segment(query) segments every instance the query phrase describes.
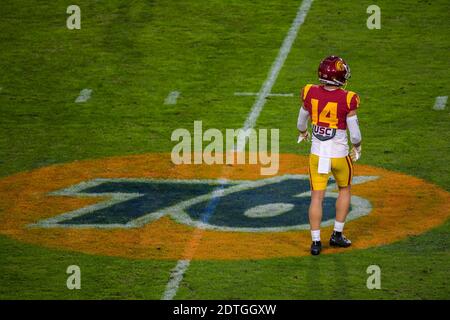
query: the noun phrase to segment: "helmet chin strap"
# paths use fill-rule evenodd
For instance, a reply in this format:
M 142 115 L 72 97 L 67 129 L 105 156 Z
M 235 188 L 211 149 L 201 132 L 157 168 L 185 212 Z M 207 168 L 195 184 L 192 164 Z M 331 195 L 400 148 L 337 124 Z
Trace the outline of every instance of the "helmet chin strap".
M 336 82 L 331 80 L 323 79 L 319 78 L 321 79 L 319 79 L 321 83 L 334 86 L 340 86 L 340 84 Z
M 344 82 L 346 83 L 341 84 L 336 81 L 335 83 L 335 81 L 331 81 L 326 79 L 319 79 L 321 83 L 326 84 L 324 85 L 329 85 L 339 87 L 343 87 L 341 88 L 345 89 L 348 83 L 348 81 Z

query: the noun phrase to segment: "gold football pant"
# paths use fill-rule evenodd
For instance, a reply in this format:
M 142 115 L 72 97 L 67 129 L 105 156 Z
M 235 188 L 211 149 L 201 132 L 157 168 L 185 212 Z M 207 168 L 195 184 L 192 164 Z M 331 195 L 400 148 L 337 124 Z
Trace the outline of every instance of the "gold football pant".
M 353 174 L 353 164 L 350 156 L 339 158 L 331 158 L 331 172 L 327 174 L 322 174 L 318 173 L 319 156 L 310 153 L 309 162 L 309 174 L 310 180 L 311 190 L 326 190 L 327 184 L 330 174 L 333 174 L 338 186 L 341 187 L 346 187 L 350 185 L 352 180 Z

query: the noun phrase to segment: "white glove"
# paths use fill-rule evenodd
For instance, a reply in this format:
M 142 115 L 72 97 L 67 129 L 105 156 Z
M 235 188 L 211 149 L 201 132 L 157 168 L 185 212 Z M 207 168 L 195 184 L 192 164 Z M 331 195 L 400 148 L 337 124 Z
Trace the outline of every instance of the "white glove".
M 353 162 L 356 162 L 359 158 L 360 160 L 361 154 L 361 145 L 357 147 L 353 146 L 350 152 L 350 156 Z
M 300 131 L 297 143 L 301 143 L 304 140 L 308 141 L 309 135 L 308 131 L 306 131 L 302 133 Z

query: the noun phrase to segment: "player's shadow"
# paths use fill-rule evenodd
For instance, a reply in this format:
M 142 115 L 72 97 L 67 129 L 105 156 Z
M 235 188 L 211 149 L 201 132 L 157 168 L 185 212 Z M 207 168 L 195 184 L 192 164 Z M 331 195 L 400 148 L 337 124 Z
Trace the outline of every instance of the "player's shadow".
M 321 275 L 320 260 L 315 257 L 311 257 L 309 260 L 309 267 L 307 268 L 306 279 L 308 287 L 309 292 L 312 293 L 312 297 L 316 299 L 323 299 L 324 297 L 325 292 L 323 291 L 323 287 L 321 283 Z
M 306 279 L 309 291 L 314 299 L 351 299 L 349 288 L 351 285 L 345 258 L 342 254 L 332 254 L 331 255 L 316 257 L 312 257 L 308 259 L 309 263 L 309 267 L 307 268 Z M 327 246 L 323 247 L 326 251 Z
M 335 284 L 333 290 L 334 294 L 332 295 L 340 299 L 351 299 L 349 291 L 349 286 L 351 285 L 349 282 L 349 276 L 345 256 L 341 254 L 333 254 L 331 255 L 334 265 L 334 274 Z

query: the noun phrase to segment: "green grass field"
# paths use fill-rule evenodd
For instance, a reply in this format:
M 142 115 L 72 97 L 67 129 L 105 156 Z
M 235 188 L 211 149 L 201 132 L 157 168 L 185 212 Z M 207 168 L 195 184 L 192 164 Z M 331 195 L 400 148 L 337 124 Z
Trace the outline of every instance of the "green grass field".
M 218 0 L 206 1 L 144 0 L 76 1 L 81 9 L 81 30 L 67 30 L 66 23 L 68 1 L 50 1 L 45 4 L 27 0 L 4 0 L 0 5 L 0 155 L 0 177 L 47 166 L 78 160 L 157 152 L 170 152 L 174 144 L 169 137 L 177 127 L 192 130 L 194 120 L 202 120 L 205 128 L 237 128 L 242 127 L 255 98 L 234 96 L 234 92 L 257 92 L 265 79 L 301 2 L 292 0 Z M 271 92 L 295 93 L 295 97 L 276 97 L 269 99 L 257 122 L 257 128 L 280 128 L 280 152 L 306 154 L 309 147 L 296 145 L 299 90 L 304 84 L 316 82 L 316 67 L 323 57 L 333 54 L 343 56 L 353 69 L 349 88 L 362 96 L 359 116 L 364 142 L 362 163 L 404 173 L 424 179 L 450 192 L 450 110 L 433 111 L 435 97 L 449 95 L 450 4 L 447 0 L 376 1 L 381 10 L 381 30 L 368 30 L 366 9 L 373 1 L 333 1 L 315 0 Z M 381 247 L 316 257 L 231 261 L 191 261 L 175 299 L 450 299 L 450 222 L 444 224 L 423 234 Z M 30 245 L 0 235 L 0 299 L 160 299 L 176 261 L 158 260 L 137 260 L 90 255 Z M 67 290 L 65 267 L 77 263 L 83 270 L 82 290 Z M 366 267 L 373 264 L 382 266 L 382 290 L 367 290 Z M 91 100 L 81 105 L 73 102 L 83 88 L 93 89 Z M 167 94 L 175 89 L 182 92 L 176 105 L 163 105 Z

